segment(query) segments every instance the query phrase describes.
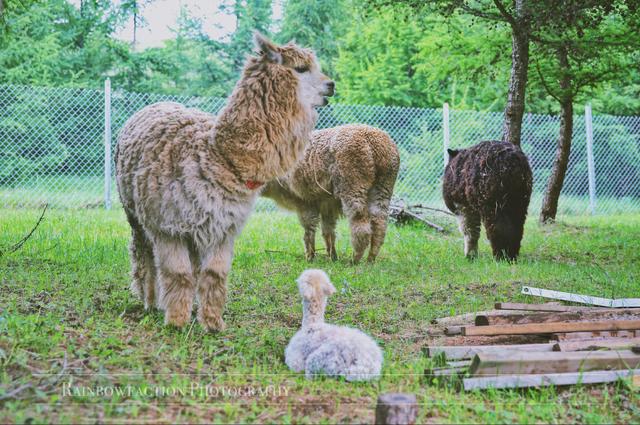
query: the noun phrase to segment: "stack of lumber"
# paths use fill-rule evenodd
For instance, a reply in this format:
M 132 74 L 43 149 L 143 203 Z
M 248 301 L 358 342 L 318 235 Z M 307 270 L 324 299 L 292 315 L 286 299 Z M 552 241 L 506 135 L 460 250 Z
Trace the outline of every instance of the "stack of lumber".
M 612 382 L 622 378 L 631 378 L 632 385 L 640 385 L 640 308 L 612 308 L 565 306 L 557 303 L 533 304 L 497 303 L 494 310 L 434 320 L 435 327 L 430 330 L 431 335 L 442 334 L 445 341 L 450 344 L 425 347 L 428 357 L 444 357 L 447 366 L 426 371 L 430 376 L 441 378 L 460 377 L 465 390 L 489 388 L 513 388 Z

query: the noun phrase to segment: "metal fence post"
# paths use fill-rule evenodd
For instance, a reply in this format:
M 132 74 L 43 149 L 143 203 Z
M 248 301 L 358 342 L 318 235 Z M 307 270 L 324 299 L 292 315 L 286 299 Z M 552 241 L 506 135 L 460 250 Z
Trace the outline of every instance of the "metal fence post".
M 444 165 L 446 169 L 449 159 L 448 149 L 450 144 L 450 137 L 449 114 L 449 107 L 448 103 L 443 103 L 443 124 L 444 146 Z
M 105 104 L 104 113 L 104 173 L 104 203 L 107 210 L 111 208 L 111 148 L 112 135 L 111 134 L 111 88 L 110 79 L 106 78 L 104 85 L 104 100 Z
M 586 136 L 587 158 L 588 174 L 589 196 L 589 205 L 591 215 L 595 214 L 596 193 L 595 178 L 594 151 L 593 153 L 593 136 L 592 113 L 591 105 L 587 104 L 585 107 L 585 122 Z

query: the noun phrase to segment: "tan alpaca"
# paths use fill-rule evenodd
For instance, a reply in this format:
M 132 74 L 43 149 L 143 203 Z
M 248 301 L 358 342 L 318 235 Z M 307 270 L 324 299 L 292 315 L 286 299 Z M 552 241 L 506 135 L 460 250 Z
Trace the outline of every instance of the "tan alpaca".
M 334 83 L 321 73 L 313 52 L 291 44 L 278 46 L 256 33 L 255 40 L 258 56 L 248 58 L 241 77 L 223 110 L 215 116 L 174 103 L 159 103 L 144 108 L 129 119 L 120 133 L 116 155 L 117 183 L 123 206 L 132 229 L 131 256 L 133 277 L 132 290 L 143 298 L 146 309 L 155 306 L 165 310 L 165 323 L 181 327 L 190 320 L 194 295 L 198 298 L 198 320 L 206 329 L 221 330 L 224 326 L 222 315 L 226 294 L 226 279 L 232 260 L 234 240 L 243 227 L 263 183 L 286 173 L 301 156 L 317 119 L 315 107 L 326 104 L 326 97 L 333 94 Z
M 378 255 L 386 233 L 389 204 L 397 176 L 400 162 L 398 150 L 391 138 L 382 130 L 366 125 L 345 125 L 338 127 L 314 131 L 309 145 L 302 160 L 285 177 L 269 182 L 261 195 L 273 199 L 282 207 L 296 211 L 305 230 L 304 240 L 306 256 L 309 261 L 315 257 L 315 231 L 320 220 L 328 256 L 334 260 L 338 257 L 335 249 L 335 226 L 338 217 L 344 213 L 349 220 L 354 263 L 358 263 L 369 245 L 368 261 L 374 261 Z

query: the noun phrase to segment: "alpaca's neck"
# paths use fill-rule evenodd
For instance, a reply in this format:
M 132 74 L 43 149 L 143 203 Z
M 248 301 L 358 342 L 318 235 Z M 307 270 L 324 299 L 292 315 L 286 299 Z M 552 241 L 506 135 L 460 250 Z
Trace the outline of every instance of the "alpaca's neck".
M 298 81 L 291 73 L 277 68 L 256 65 L 247 69 L 228 100 L 227 105 L 220 113 L 216 122 L 215 135 L 215 146 L 241 180 L 252 180 L 266 182 L 284 174 L 293 167 L 297 160 L 301 157 L 314 126 L 317 115 L 314 110 L 301 104 L 298 98 Z
M 261 192 L 261 196 L 269 198 L 276 202 L 280 207 L 295 211 L 303 201 L 296 195 L 291 190 L 287 176 L 283 176 L 266 184 L 264 190 Z
M 326 298 L 321 300 L 310 300 L 312 301 L 304 300 L 303 303 L 303 314 L 302 327 L 307 327 L 312 325 L 324 323 L 324 319 L 326 306 Z

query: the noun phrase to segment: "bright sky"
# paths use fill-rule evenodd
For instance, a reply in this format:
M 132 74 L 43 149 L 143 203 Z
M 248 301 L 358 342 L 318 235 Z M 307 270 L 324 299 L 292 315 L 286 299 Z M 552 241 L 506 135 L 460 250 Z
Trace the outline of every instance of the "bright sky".
M 213 38 L 218 39 L 231 32 L 235 27 L 235 18 L 218 11 L 223 0 L 155 0 L 150 4 L 144 7 L 142 14 L 147 24 L 138 29 L 137 38 L 139 48 L 162 46 L 163 41 L 175 37 L 171 30 L 177 28 L 177 21 L 182 7 L 186 8 L 190 16 L 203 20 L 203 29 Z M 133 18 L 117 35 L 121 39 L 129 41 L 133 40 Z M 282 10 L 282 0 L 274 1 L 274 20 L 281 18 Z M 72 2 L 79 2 L 79 0 L 72 0 Z

